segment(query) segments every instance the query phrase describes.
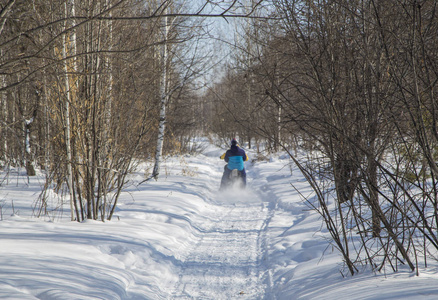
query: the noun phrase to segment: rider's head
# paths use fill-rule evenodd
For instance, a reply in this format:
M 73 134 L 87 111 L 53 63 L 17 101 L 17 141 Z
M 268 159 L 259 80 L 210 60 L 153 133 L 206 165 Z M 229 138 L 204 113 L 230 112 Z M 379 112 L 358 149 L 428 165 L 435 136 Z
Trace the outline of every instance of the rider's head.
M 231 142 L 231 146 L 236 146 L 237 145 L 237 141 L 234 137 Z

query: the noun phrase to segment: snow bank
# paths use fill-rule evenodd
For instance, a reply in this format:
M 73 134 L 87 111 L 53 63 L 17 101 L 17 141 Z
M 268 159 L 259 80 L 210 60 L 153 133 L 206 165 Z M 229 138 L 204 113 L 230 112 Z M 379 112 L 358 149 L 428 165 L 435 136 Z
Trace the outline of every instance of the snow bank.
M 304 195 L 311 196 L 312 192 L 302 176 L 285 155 L 279 155 L 265 161 L 247 163 L 248 190 L 217 192 L 224 164 L 218 158 L 224 151 L 208 144 L 203 155 L 168 158 L 163 165 L 162 179 L 137 185 L 143 178 L 143 169 L 133 176 L 134 182 L 122 196 L 113 220 L 109 222 L 87 221 L 82 223 L 70 222 L 68 209 L 58 218 L 32 218 L 32 209 L 44 181 L 41 175 L 28 179 L 21 173 L 9 178 L 9 184 L 0 186 L 1 221 L 0 226 L 0 298 L 5 299 L 429 299 L 438 298 L 436 262 L 430 262 L 430 268 L 422 271 L 419 277 L 403 270 L 395 274 L 373 274 L 366 271 L 354 277 L 343 277 L 341 256 L 326 242 L 327 234 L 318 215 L 307 206 L 292 185 Z

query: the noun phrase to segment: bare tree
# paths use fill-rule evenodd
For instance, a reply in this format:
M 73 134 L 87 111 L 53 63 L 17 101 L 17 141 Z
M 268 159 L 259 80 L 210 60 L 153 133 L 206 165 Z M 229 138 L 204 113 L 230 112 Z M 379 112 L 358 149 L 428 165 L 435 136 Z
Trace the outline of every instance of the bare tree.
M 437 230 L 436 155 L 437 144 L 435 91 L 437 74 L 434 67 L 436 63 L 436 4 L 431 2 L 399 1 L 396 5 L 374 0 L 342 1 L 310 1 L 275 1 L 269 17 L 259 22 L 253 22 L 251 30 L 246 31 L 252 45 L 257 45 L 258 52 L 249 54 L 248 48 L 239 44 L 238 51 L 253 59 L 251 64 L 242 64 L 243 60 L 234 60 L 222 81 L 209 91 L 208 97 L 220 105 L 213 106 L 215 114 L 214 127 L 219 136 L 230 134 L 225 124 L 237 129 L 242 125 L 256 129 L 256 135 L 289 151 L 298 141 L 310 151 L 317 150 L 323 155 L 316 159 L 310 155 L 307 161 L 300 161 L 289 152 L 315 189 L 317 205 L 309 198 L 309 203 L 322 215 L 335 245 L 341 252 L 351 275 L 359 271 L 359 264 L 369 264 L 375 271 L 388 267 L 396 271 L 400 262 L 407 264 L 411 270 L 418 270 L 418 258 L 422 257 L 426 266 L 428 249 L 434 250 L 438 244 L 433 232 Z M 246 121 L 243 117 L 245 98 L 257 109 L 259 123 Z M 248 87 L 244 74 L 249 74 L 256 86 Z M 252 91 L 248 99 L 248 89 Z

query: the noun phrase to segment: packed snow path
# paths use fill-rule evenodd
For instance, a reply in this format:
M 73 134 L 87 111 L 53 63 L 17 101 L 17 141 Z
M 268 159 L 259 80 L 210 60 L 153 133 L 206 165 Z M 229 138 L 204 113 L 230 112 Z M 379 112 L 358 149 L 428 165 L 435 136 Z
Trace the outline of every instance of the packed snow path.
M 266 222 L 268 209 L 259 201 L 253 201 L 258 204 L 239 206 L 235 205 L 222 207 L 221 213 L 213 223 L 212 228 L 199 232 L 199 240 L 193 247 L 183 262 L 180 278 L 172 298 L 183 299 L 189 298 L 210 299 L 232 299 L 238 297 L 242 299 L 259 299 L 263 297 L 265 287 L 263 283 L 262 257 L 264 252 L 262 248 L 266 227 Z

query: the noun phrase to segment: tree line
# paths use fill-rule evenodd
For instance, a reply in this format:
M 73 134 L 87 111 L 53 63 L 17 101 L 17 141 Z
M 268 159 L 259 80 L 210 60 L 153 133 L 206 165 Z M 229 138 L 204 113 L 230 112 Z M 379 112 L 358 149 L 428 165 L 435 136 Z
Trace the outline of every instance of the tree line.
M 0 137 L 0 160 L 2 169 L 7 171 L 14 167 L 24 167 L 29 176 L 35 175 L 36 170 L 43 170 L 46 177 L 45 189 L 35 206 L 35 215 L 51 214 L 50 202 L 54 192 L 69 202 L 72 220 L 97 219 L 105 220 L 111 218 L 128 175 L 140 160 L 156 157 L 159 163 L 161 152 L 183 151 L 188 148 L 187 138 L 195 134 L 196 114 L 193 110 L 199 100 L 194 91 L 194 81 L 202 72 L 202 55 L 193 50 L 193 44 L 198 43 L 202 19 L 191 20 L 181 14 L 187 9 L 184 2 L 169 1 L 93 0 L 5 0 L 0 2 Z M 159 127 L 166 123 L 167 139 L 159 135 Z M 164 104 L 167 111 L 160 114 L 160 109 Z M 158 168 L 153 175 L 158 178 Z
M 154 162 L 154 169 L 145 171 L 145 181 L 159 178 L 162 155 L 195 151 L 192 139 L 202 134 L 206 127 L 204 119 L 205 102 L 199 92 L 200 79 L 212 66 L 212 47 L 205 47 L 211 34 L 208 20 L 249 17 L 259 3 L 255 3 L 245 14 L 237 13 L 242 3 L 233 0 L 220 2 L 206 1 L 198 2 L 171 0 L 1 0 L 0 5 L 0 166 L 2 173 L 0 184 L 8 184 L 11 170 L 25 168 L 27 176 L 34 176 L 40 169 L 45 177 L 44 189 L 35 205 L 35 216 L 49 215 L 53 218 L 65 205 L 69 206 L 72 220 L 97 219 L 104 221 L 112 218 L 118 199 L 128 180 L 128 176 L 145 160 Z
M 403 0 L 393 1 L 358 0 L 281 0 L 273 1 L 266 12 L 269 18 L 247 20 L 241 30 L 233 61 L 227 69 L 226 74 L 209 92 L 212 105 L 213 128 L 219 136 L 227 137 L 226 124 L 232 123 L 236 135 L 246 142 L 264 141 L 270 149 L 286 149 L 314 188 L 316 202 L 309 198 L 309 205 L 320 213 L 332 238 L 332 243 L 341 253 L 349 273 L 354 274 L 367 265 L 376 270 L 390 269 L 397 271 L 403 264 L 413 271 L 428 265 L 429 260 L 435 260 L 438 247 L 438 194 L 437 189 L 438 103 L 436 94 L 438 81 L 438 22 L 436 1 Z M 295 151 L 298 146 L 309 151 L 307 159 L 299 159 Z

